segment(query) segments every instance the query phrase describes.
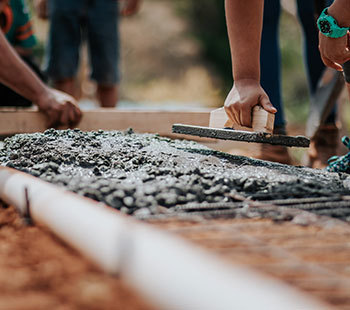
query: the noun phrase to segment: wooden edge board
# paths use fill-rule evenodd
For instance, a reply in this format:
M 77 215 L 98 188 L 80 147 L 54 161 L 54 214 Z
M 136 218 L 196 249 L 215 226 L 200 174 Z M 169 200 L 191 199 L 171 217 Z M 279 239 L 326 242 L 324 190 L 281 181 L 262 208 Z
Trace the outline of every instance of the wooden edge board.
M 106 130 L 125 130 L 132 127 L 135 132 L 146 133 L 157 133 L 160 135 L 175 138 L 185 138 L 182 136 L 173 134 L 171 129 L 172 124 L 182 122 L 190 123 L 194 125 L 204 126 L 208 126 L 209 122 L 210 110 L 196 111 L 165 111 L 143 110 L 123 110 L 98 109 L 83 111 L 83 116 L 81 122 L 76 127 L 83 131 Z M 6 136 L 18 133 L 27 133 L 42 132 L 46 130 L 46 123 L 45 116 L 39 111 L 32 109 L 9 109 L 0 109 L 0 136 Z M 198 141 L 213 142 L 216 140 L 202 139 L 198 139 Z M 58 129 L 67 129 L 67 127 L 61 127 Z
M 200 126 L 195 126 L 180 124 L 174 124 L 172 128 L 173 133 L 183 134 L 218 139 L 239 141 L 257 143 L 266 143 L 274 145 L 279 145 L 291 147 L 293 146 L 298 147 L 309 147 L 310 143 L 309 139 L 303 136 L 298 136 L 274 135 L 266 133 L 258 132 L 252 132 L 242 131 L 230 129 L 222 129 L 212 128 Z

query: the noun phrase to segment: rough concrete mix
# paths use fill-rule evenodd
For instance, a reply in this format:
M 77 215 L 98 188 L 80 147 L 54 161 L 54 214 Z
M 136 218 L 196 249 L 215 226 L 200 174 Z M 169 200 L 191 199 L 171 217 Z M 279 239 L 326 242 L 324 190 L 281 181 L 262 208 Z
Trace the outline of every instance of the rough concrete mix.
M 77 193 L 105 203 L 128 214 L 145 215 L 165 213 L 174 207 L 188 204 L 236 202 L 237 195 L 259 200 L 314 197 L 335 197 L 341 195 L 350 195 L 348 175 L 344 174 L 329 173 L 325 171 L 284 165 L 237 156 L 211 150 L 195 142 L 170 139 L 151 134 L 136 134 L 131 129 L 125 132 L 113 131 L 83 132 L 77 129 L 60 131 L 51 129 L 41 133 L 16 135 L 5 140 L 0 152 L 0 161 L 1 165 L 18 169 L 50 182 L 67 188 Z M 336 217 L 350 220 L 350 209 Z

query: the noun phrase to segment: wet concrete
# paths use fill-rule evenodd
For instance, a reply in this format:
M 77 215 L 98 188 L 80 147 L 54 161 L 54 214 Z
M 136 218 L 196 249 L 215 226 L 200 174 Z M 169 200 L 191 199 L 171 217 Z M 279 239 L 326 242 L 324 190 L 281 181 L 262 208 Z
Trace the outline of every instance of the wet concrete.
M 105 203 L 126 213 L 144 215 L 166 213 L 169 208 L 190 203 L 234 202 L 236 194 L 261 200 L 329 196 L 349 195 L 347 175 L 306 168 L 283 165 L 231 155 L 211 150 L 195 142 L 169 139 L 150 134 L 136 134 L 129 130 L 125 132 L 114 131 L 110 132 L 102 131 L 85 133 L 78 130 L 70 130 L 58 131 L 50 129 L 44 133 L 22 134 L 6 139 L 0 153 L 0 164 L 12 167 L 31 174 L 45 180 L 67 188 L 77 193 Z

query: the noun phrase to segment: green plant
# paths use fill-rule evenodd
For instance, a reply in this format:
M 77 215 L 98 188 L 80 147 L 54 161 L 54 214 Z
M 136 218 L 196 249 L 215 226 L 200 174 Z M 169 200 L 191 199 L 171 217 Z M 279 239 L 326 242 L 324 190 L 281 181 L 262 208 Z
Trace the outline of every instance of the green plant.
M 186 17 L 189 22 L 192 32 L 192 34 L 199 42 L 203 52 L 203 56 L 212 64 L 216 72 L 220 75 L 227 90 L 232 86 L 232 70 L 230 53 L 225 18 L 224 1 L 210 0 L 191 1 L 183 0 L 176 3 L 179 13 Z

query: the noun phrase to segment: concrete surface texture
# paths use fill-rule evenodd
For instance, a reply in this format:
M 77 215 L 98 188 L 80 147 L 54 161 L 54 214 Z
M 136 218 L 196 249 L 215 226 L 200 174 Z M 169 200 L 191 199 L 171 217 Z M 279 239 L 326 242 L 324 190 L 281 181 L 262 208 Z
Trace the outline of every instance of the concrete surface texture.
M 83 132 L 76 130 L 57 131 L 52 129 L 43 133 L 21 134 L 5 140 L 4 147 L 0 151 L 0 163 L 20 170 L 67 188 L 77 193 L 105 203 L 110 206 L 129 214 L 144 215 L 166 213 L 171 207 L 193 203 L 235 202 L 237 194 L 259 200 L 313 197 L 348 195 L 350 191 L 347 185 L 347 175 L 300 167 L 289 166 L 231 155 L 211 150 L 199 144 L 189 141 L 173 140 L 149 134 L 137 134 L 130 130 L 124 132 L 114 131 Z M 343 219 L 348 220 L 347 216 L 342 215 Z

